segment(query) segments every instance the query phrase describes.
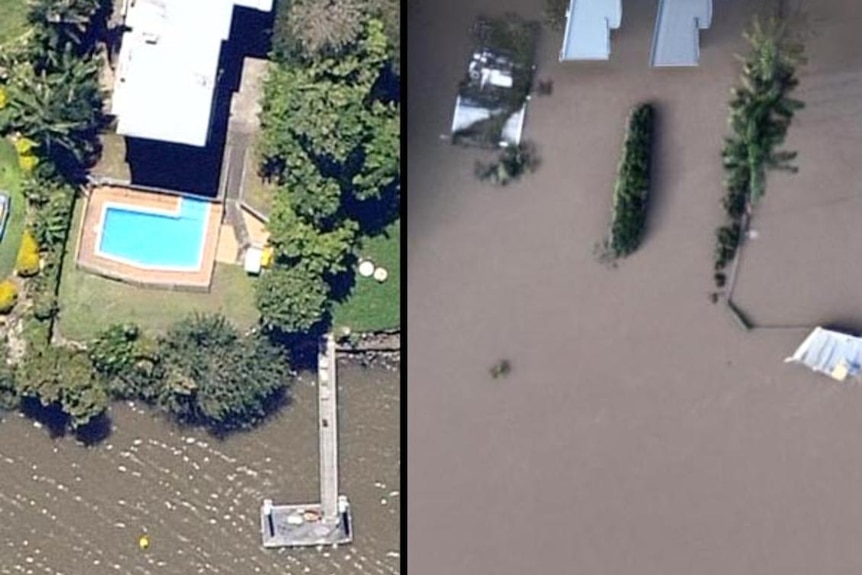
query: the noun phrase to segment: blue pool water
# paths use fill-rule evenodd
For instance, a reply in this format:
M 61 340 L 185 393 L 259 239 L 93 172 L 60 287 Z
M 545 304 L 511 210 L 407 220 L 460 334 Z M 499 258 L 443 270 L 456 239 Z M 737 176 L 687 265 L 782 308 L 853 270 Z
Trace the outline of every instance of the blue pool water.
M 201 264 L 201 251 L 205 236 L 209 203 L 205 201 L 183 198 L 178 215 L 159 214 L 136 210 L 130 207 L 108 206 L 105 210 L 100 239 L 99 250 L 104 256 L 117 258 L 129 263 L 154 268 L 171 268 L 198 269 Z

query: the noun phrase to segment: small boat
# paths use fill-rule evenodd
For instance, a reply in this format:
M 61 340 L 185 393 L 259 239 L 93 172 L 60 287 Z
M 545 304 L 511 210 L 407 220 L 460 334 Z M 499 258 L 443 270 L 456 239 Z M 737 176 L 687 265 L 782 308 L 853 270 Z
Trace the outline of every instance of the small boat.
M 2 240 L 6 227 L 11 206 L 11 199 L 7 192 L 0 191 L 0 240 Z

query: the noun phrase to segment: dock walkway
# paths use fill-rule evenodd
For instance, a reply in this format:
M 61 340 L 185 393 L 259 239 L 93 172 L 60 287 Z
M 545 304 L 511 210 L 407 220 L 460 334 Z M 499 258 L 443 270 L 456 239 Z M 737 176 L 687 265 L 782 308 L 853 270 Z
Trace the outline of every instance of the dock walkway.
M 352 539 L 352 516 L 347 498 L 338 493 L 337 402 L 336 344 L 333 335 L 328 334 L 321 344 L 318 359 L 318 408 L 320 503 L 275 505 L 268 499 L 264 501 L 261 510 L 261 525 L 264 547 L 304 546 L 349 543 Z

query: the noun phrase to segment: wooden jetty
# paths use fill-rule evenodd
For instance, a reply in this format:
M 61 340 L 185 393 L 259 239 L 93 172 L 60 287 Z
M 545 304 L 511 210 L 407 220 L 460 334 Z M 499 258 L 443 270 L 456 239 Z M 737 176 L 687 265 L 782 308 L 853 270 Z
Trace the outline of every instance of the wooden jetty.
M 347 497 L 338 493 L 337 401 L 336 346 L 333 335 L 329 334 L 322 341 L 318 355 L 318 409 L 320 502 L 301 504 L 275 505 L 270 499 L 264 500 L 261 510 L 261 528 L 264 547 L 309 546 L 351 543 L 353 531 L 351 510 Z

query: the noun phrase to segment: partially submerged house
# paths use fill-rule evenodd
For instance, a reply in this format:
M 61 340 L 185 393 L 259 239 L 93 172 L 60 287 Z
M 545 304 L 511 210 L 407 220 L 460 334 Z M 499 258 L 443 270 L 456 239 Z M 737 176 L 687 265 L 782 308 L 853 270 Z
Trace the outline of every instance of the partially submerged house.
M 712 0 L 660 0 L 653 37 L 650 60 L 650 65 L 654 67 L 674 67 L 697 66 L 699 61 L 699 31 L 710 27 L 712 18 Z M 559 61 L 594 60 L 608 60 L 611 52 L 610 31 L 620 28 L 622 17 L 622 0 L 570 0 L 566 18 L 565 33 Z
M 457 96 L 451 129 L 454 139 L 461 135 L 470 134 L 471 129 L 485 122 L 493 122 L 492 117 L 499 116 L 503 125 L 500 131 L 499 146 L 516 145 L 521 141 L 526 111 L 526 102 L 519 108 L 514 111 L 508 110 L 505 105 L 514 86 L 514 70 L 511 60 L 487 50 L 473 54 L 468 70 L 468 81 L 463 84 Z
M 498 20 L 479 22 L 475 27 L 476 45 L 467 69 L 466 76 L 459 86 L 451 128 L 452 142 L 484 146 L 506 146 L 519 144 L 522 138 L 527 105 L 535 66 L 533 62 L 537 25 L 514 17 L 505 17 Z
M 835 331 L 817 327 L 807 337 L 791 357 L 786 358 L 785 362 L 802 364 L 819 373 L 825 374 L 838 381 L 844 381 L 849 378 L 857 378 L 862 370 L 862 338 L 857 337 Z
M 272 9 L 272 0 L 124 0 L 123 12 L 126 31 L 122 38 L 113 91 L 111 113 L 117 117 L 117 133 L 126 136 L 202 147 L 207 145 L 213 113 L 214 96 L 219 77 L 218 69 L 222 43 L 229 38 L 234 6 L 242 6 L 267 12 Z
M 608 60 L 611 51 L 610 30 L 619 28 L 622 16 L 622 0 L 570 0 L 563 43 L 560 55 L 560 61 L 583 60 Z
M 712 19 L 712 0 L 660 0 L 654 34 L 650 62 L 652 67 L 674 67 L 697 66 L 699 61 L 699 31 L 710 27 Z

